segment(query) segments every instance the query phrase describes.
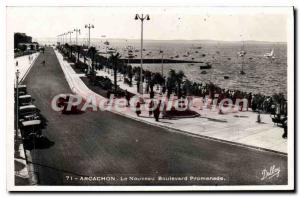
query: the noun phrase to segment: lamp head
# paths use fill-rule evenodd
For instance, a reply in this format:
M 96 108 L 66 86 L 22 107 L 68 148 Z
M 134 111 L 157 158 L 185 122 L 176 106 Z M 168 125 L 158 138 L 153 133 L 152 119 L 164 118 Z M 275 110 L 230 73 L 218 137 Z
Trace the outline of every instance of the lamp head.
M 148 14 L 147 13 L 146 20 L 150 20 L 150 18 Z
M 135 20 L 138 20 L 138 14 L 135 15 Z
M 87 26 L 89 25 L 85 25 L 85 28 L 89 27 Z
M 94 25 L 91 25 L 91 28 L 94 28 Z

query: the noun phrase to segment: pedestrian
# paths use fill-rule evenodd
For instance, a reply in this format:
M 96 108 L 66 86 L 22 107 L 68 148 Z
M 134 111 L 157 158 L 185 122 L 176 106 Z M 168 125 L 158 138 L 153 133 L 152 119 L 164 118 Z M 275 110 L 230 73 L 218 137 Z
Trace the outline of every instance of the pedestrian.
M 154 98 L 154 91 L 150 91 L 150 99 Z
M 162 118 L 165 118 L 167 116 L 166 111 L 167 105 L 164 101 L 162 112 Z M 161 103 L 160 104 L 161 106 Z
M 128 91 L 126 89 L 125 92 L 125 97 L 127 102 L 126 105 L 128 108 L 130 105 L 130 96 Z
M 107 96 L 106 94 L 107 98 L 110 98 L 111 92 L 109 89 L 107 92 Z
M 164 85 L 162 89 L 162 94 L 165 94 L 166 90 L 166 87 Z
M 287 120 L 286 120 L 283 125 L 284 131 L 283 136 L 282 134 L 282 138 L 286 139 L 287 137 Z
M 155 121 L 159 122 L 157 121 L 159 121 L 160 109 L 161 101 L 159 101 L 158 105 L 156 107 L 153 112 L 154 114 Z
M 252 105 L 252 93 L 250 92 L 248 96 L 248 103 L 247 112 L 249 107 L 250 109 Z
M 149 103 L 149 116 L 152 116 L 153 112 L 154 103 L 152 99 L 151 99 Z
M 257 120 L 256 122 L 259 123 L 261 123 L 261 118 L 260 111 L 258 111 Z
M 16 66 L 18 66 L 18 61 L 16 61 Z
M 137 116 L 140 116 L 141 112 L 141 107 L 140 109 L 141 106 L 140 101 L 137 101 L 136 106 L 136 112 Z

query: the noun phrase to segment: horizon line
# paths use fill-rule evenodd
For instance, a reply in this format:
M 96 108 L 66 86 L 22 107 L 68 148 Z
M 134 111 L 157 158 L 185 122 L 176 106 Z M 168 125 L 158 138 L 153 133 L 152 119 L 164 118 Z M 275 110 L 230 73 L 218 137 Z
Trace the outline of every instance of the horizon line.
M 274 41 L 256 40 L 223 40 L 205 39 L 175 39 L 155 39 L 151 38 L 147 39 L 144 38 L 143 40 L 146 41 L 202 41 L 219 42 L 262 42 L 279 43 L 287 43 L 287 41 Z M 93 37 L 95 38 L 91 38 L 92 41 L 92 39 L 107 40 L 140 40 L 140 38 L 109 38 Z M 57 39 L 57 37 L 41 37 L 37 38 L 33 38 L 33 40 L 44 39 Z M 78 40 L 86 39 L 88 38 L 78 38 Z

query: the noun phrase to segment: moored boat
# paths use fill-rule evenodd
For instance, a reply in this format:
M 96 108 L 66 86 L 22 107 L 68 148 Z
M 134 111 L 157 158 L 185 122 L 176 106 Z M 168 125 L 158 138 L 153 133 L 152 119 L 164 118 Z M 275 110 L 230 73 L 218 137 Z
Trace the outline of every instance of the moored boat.
M 211 69 L 212 67 L 211 63 L 210 62 L 206 62 L 206 64 L 201 66 L 200 65 L 200 69 Z

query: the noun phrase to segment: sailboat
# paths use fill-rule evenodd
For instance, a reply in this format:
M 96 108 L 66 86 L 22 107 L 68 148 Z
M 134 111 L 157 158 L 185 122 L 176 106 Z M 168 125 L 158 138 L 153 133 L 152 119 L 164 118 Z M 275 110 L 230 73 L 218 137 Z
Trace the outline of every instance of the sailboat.
M 272 49 L 270 53 L 265 53 L 264 56 L 265 57 L 269 59 L 275 59 L 274 49 Z

